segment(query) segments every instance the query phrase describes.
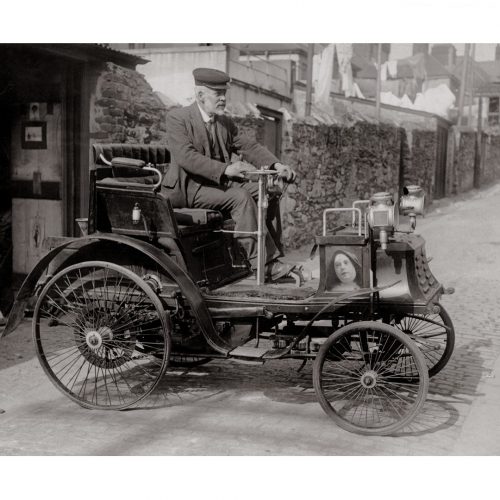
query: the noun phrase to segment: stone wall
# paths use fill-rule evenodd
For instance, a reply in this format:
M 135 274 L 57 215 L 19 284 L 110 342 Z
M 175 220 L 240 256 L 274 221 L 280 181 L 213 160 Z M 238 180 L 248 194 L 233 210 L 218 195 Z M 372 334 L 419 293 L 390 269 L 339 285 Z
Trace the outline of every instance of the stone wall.
M 252 115 L 248 115 L 243 117 L 239 116 L 234 116 L 233 119 L 237 125 L 240 132 L 245 134 L 249 137 L 258 142 L 262 144 L 264 143 L 264 136 L 265 130 L 264 128 L 265 122 L 263 118 L 258 118 Z
M 434 175 L 436 164 L 437 132 L 422 130 L 414 130 L 411 134 L 411 149 L 404 166 L 403 185 L 417 184 L 424 189 L 426 196 L 426 203 L 431 203 L 433 199 L 434 185 Z
M 500 179 L 500 136 L 496 135 L 483 135 L 484 148 L 483 149 L 482 167 L 481 176 L 481 185 L 488 184 Z
M 474 187 L 474 168 L 475 146 L 475 132 L 460 132 L 460 137 L 458 143 L 458 147 L 455 153 L 455 163 L 453 189 L 454 194 L 459 194 L 468 191 Z
M 283 147 L 282 161 L 293 167 L 297 172 L 298 178 L 296 185 L 290 186 L 281 201 L 284 243 L 287 248 L 294 248 L 313 242 L 315 235 L 321 234 L 322 226 L 322 213 L 325 208 L 350 206 L 355 199 L 366 199 L 376 191 L 398 191 L 401 154 L 401 143 L 404 133 L 401 129 L 387 125 L 379 125 L 359 122 L 350 127 L 337 125 L 312 125 L 305 123 L 295 123 L 287 130 Z
M 96 87 L 95 94 L 91 96 L 91 111 L 90 122 L 91 142 L 141 143 L 145 144 L 165 142 L 166 128 L 165 122 L 166 112 L 165 106 L 154 93 L 150 85 L 140 73 L 116 65 L 112 63 L 106 63 L 100 73 L 96 75 Z

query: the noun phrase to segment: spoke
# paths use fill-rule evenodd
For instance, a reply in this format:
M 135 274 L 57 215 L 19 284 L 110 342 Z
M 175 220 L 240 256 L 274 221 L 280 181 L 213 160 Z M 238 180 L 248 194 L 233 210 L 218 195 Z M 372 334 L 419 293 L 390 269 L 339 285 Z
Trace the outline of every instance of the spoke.
M 48 302 L 52 301 L 53 306 L 54 306 L 58 309 L 65 315 L 69 315 L 71 319 L 71 317 L 72 311 L 62 309 L 52 297 L 47 297 Z M 84 325 L 78 322 L 77 317 L 75 314 L 73 322 L 80 328 L 84 327 Z M 67 325 L 74 329 L 74 325 Z M 58 319 L 58 316 L 54 316 L 55 319 Z
M 336 388 L 339 390 L 352 386 L 357 386 L 359 385 L 359 381 L 354 382 L 342 383 L 324 383 L 322 380 L 322 387 L 325 389 L 332 388 L 331 390 L 333 390 L 333 388 Z
M 75 354 L 79 354 L 79 351 L 77 347 L 73 346 L 72 347 L 66 348 L 60 354 L 56 355 L 55 352 L 45 352 L 45 356 L 48 362 L 49 362 L 53 369 L 54 368 L 58 365 L 66 360 L 71 356 Z M 58 357 L 62 357 L 60 356 L 64 356 L 56 362 L 52 364 L 52 361 L 55 361 Z M 47 354 L 55 354 L 49 358 Z
M 74 393 L 73 388 L 78 379 L 82 369 L 85 365 L 86 361 L 87 362 L 85 358 L 81 358 L 81 364 L 70 379 L 68 381 L 66 385 L 71 392 Z M 71 384 L 71 387 L 69 387 L 70 385 Z M 73 383 L 70 382 L 72 382 L 73 379 Z
M 62 380 L 75 364 L 80 358 L 81 357 L 77 355 L 80 353 L 76 352 L 75 351 L 75 355 L 74 360 L 70 361 L 59 369 L 58 371 L 53 373 L 59 376 L 59 379 Z M 65 370 L 64 372 L 62 371 Z
M 89 376 L 93 365 L 90 363 L 88 363 L 88 366 L 86 375 L 84 376 L 84 380 L 77 395 L 79 397 L 82 392 L 82 390 L 84 395 L 85 395 L 86 391 L 86 388 Z M 85 398 L 83 395 L 82 399 L 86 399 Z
M 406 397 L 398 392 L 397 393 L 397 388 L 393 388 L 391 387 L 398 384 L 391 383 L 390 386 L 387 384 L 382 383 L 378 385 L 383 391 L 387 391 L 389 394 L 394 396 L 395 398 L 400 400 L 406 403 L 411 403 L 412 401 L 411 397 Z M 404 392 L 408 392 L 408 388 L 404 387 Z M 413 394 L 419 393 L 418 392 L 418 391 L 414 391 Z
M 357 371 L 347 368 L 344 364 L 340 364 L 341 362 L 338 363 L 341 365 L 337 367 L 333 367 L 323 371 L 326 375 L 335 376 L 341 376 L 345 373 L 349 374 L 353 377 L 359 377 L 359 371 Z M 335 372 L 332 370 L 336 368 Z
M 404 417 L 405 413 L 401 413 L 399 408 L 396 406 L 394 404 L 391 397 L 386 394 L 381 386 L 377 386 L 381 394 L 381 401 L 383 401 L 388 404 L 397 415 L 400 418 Z
M 77 325 L 67 323 L 61 320 L 60 317 L 56 316 L 48 311 L 40 307 L 40 311 L 54 319 L 59 324 L 49 327 L 52 328 L 62 325 L 74 330 Z M 38 323 L 40 327 L 41 326 L 41 322 L 39 321 Z M 80 329 L 80 327 L 77 328 Z

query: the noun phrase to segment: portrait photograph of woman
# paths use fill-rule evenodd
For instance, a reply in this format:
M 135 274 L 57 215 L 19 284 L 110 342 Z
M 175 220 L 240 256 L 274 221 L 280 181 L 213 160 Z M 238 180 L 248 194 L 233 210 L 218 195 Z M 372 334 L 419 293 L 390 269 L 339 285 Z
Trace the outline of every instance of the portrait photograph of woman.
M 362 280 L 362 272 L 360 260 L 352 251 L 345 249 L 339 249 L 334 252 L 327 268 L 327 274 L 326 289 L 334 291 L 346 291 L 355 290 L 361 288 Z

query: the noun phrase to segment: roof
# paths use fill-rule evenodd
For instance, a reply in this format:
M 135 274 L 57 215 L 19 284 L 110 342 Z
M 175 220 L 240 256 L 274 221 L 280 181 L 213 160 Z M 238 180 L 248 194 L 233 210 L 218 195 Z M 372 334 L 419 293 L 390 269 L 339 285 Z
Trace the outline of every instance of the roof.
M 477 90 L 477 94 L 485 97 L 500 96 L 500 81 L 495 81 L 497 82 L 490 82 L 482 86 Z
M 481 62 L 477 62 L 477 64 L 483 71 L 489 75 L 491 80 L 496 81 L 496 80 L 500 80 L 500 61 L 485 61 Z
M 105 44 L 93 44 L 77 43 L 73 44 L 67 43 L 59 44 L 9 44 L 9 46 L 24 50 L 28 49 L 40 51 L 65 58 L 87 62 L 103 61 L 112 62 L 131 69 L 135 69 L 136 65 L 149 62 L 148 60 L 134 55 L 110 48 Z
M 484 85 L 488 83 L 492 80 L 491 76 L 482 68 L 481 63 L 470 59 L 472 71 L 474 84 L 474 89 Z M 457 63 L 453 69 L 453 73 L 460 81 L 462 77 L 463 63 L 464 59 L 460 58 Z
M 271 54 L 294 54 L 301 53 L 306 55 L 308 50 L 308 44 L 302 43 L 239 43 L 237 44 L 231 44 L 231 46 L 236 47 L 244 54 L 252 54 L 256 55 L 268 53 Z M 317 44 L 315 44 L 315 51 L 318 50 Z

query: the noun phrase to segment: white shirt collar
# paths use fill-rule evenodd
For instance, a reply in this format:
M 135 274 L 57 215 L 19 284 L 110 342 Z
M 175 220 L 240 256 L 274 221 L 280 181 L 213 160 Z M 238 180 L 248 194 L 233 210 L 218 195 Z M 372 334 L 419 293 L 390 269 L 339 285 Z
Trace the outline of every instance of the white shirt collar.
M 198 102 L 197 103 L 198 107 L 200 111 L 204 123 L 209 123 L 207 122 L 213 121 L 213 117 L 212 119 L 202 108 Z

